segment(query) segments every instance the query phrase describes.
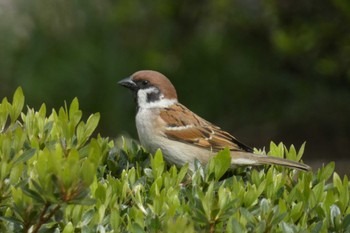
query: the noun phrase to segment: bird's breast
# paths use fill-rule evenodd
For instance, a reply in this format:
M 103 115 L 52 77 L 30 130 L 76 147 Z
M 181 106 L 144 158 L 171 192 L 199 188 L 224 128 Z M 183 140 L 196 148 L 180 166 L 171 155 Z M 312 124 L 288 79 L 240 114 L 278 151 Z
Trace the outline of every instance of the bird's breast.
M 141 142 L 142 146 L 143 146 L 151 152 L 155 152 L 157 145 L 156 146 L 157 139 L 160 135 L 161 129 L 161 125 L 159 121 L 157 116 L 158 116 L 156 109 L 139 108 L 138 112 L 136 116 L 136 126 L 140 142 Z

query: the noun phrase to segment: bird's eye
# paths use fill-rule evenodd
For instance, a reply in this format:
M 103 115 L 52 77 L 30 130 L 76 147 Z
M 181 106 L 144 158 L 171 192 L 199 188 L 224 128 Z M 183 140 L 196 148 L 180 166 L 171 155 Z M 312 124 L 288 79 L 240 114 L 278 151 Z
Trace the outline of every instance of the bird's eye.
M 149 81 L 145 80 L 143 80 L 142 83 L 143 86 L 145 86 L 149 84 Z

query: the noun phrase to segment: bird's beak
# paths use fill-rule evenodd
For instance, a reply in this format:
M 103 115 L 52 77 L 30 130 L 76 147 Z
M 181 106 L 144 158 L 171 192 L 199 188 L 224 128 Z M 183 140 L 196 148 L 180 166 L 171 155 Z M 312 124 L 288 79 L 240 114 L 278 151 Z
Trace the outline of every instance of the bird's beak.
M 126 78 L 118 82 L 118 84 L 131 90 L 136 90 L 137 88 L 137 86 L 135 82 L 133 81 L 132 81 L 131 77 L 127 77 L 129 78 Z

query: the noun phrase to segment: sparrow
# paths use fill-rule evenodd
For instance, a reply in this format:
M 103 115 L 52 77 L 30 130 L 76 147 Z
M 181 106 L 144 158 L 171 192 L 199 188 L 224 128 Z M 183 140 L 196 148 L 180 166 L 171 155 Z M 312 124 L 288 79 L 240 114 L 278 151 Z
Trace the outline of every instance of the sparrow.
M 230 149 L 231 161 L 232 167 L 239 165 L 280 165 L 300 170 L 307 171 L 312 168 L 308 165 L 286 159 L 253 153 L 253 149 L 239 141 L 234 136 L 195 114 L 179 102 L 175 88 L 168 78 L 159 72 L 150 70 L 141 70 L 122 80 L 118 84 L 131 90 L 135 101 L 137 105 L 136 126 L 140 142 L 143 147 L 151 153 L 155 153 L 160 148 L 165 160 L 169 163 L 174 164 L 180 167 L 188 163 L 190 170 L 195 171 L 194 163 L 197 158 L 202 164 L 208 163 L 209 159 L 225 148 Z

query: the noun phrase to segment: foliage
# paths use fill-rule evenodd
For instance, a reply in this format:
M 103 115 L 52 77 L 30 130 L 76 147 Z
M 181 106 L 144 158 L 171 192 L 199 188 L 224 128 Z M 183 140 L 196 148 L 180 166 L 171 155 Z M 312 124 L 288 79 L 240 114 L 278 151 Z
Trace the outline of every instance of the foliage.
M 127 93 L 116 88 L 115 83 L 138 69 L 156 69 L 167 75 L 176 86 L 181 101 L 192 109 L 253 145 L 266 145 L 264 138 L 294 142 L 308 141 L 308 158 L 328 158 L 330 153 L 348 160 L 347 150 L 350 139 L 350 51 L 350 0 L 317 1 L 273 0 L 227 0 L 205 1 L 170 0 L 164 1 L 122 0 L 61 0 L 50 3 L 46 0 L 1 0 L 0 5 L 0 96 L 9 96 L 19 84 L 26 90 L 28 103 L 38 109 L 44 97 L 47 108 L 59 108 L 62 99 L 71 99 L 76 96 L 84 101 L 81 106 L 89 112 L 103 111 L 104 116 L 99 125 L 99 131 L 111 135 L 118 129 L 136 136 L 133 122 L 134 106 L 126 104 Z M 125 108 L 123 114 L 115 115 L 121 107 Z M 264 135 L 264 137 L 255 137 L 251 135 Z
M 28 107 L 26 113 L 22 112 L 24 97 L 20 87 L 14 94 L 12 104 L 5 97 L 0 106 L 0 232 L 198 232 L 350 232 L 349 182 L 347 177 L 341 178 L 334 171 L 334 163 L 329 164 L 314 172 L 305 173 L 281 167 L 268 166 L 257 169 L 242 167 L 228 172 L 229 151 L 223 150 L 205 166 L 197 162 L 195 173 L 189 173 L 187 164 L 181 168 L 165 165 L 161 151 L 157 151 L 154 155 L 149 155 L 135 141 L 120 139 L 115 142 L 100 136 L 91 136 L 99 120 L 99 114 L 93 114 L 84 123 L 77 98 L 57 111 L 53 110 L 48 116 L 44 105 L 37 111 Z M 282 143 L 278 144 L 271 143 L 270 152 L 275 155 L 299 161 L 303 153 L 304 145 L 298 152 L 293 145 L 288 149 Z

